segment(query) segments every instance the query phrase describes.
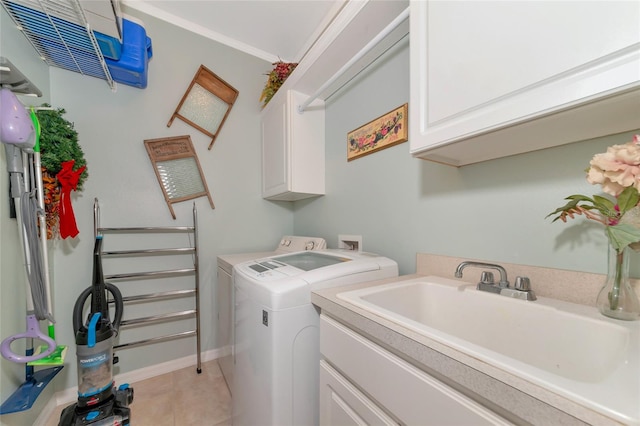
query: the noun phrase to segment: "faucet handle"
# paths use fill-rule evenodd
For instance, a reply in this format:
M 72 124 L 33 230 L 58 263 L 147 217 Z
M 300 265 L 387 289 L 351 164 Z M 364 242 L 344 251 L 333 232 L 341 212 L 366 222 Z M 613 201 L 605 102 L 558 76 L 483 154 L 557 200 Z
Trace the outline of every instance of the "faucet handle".
M 515 280 L 514 286 L 516 290 L 525 291 L 531 291 L 531 287 L 529 277 L 517 276 Z
M 491 284 L 491 285 L 495 284 L 494 276 L 492 272 L 488 271 L 482 271 L 480 281 L 480 283 L 485 284 Z

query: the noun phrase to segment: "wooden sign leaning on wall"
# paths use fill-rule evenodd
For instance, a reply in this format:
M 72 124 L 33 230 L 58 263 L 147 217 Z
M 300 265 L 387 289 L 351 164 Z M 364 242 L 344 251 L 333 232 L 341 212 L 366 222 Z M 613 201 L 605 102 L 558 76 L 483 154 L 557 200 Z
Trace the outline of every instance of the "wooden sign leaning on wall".
M 157 178 L 173 219 L 177 219 L 171 204 L 206 196 L 213 210 L 215 207 L 207 186 L 199 161 L 189 135 L 145 140 L 144 144 L 153 166 Z
M 408 133 L 407 119 L 408 103 L 397 108 L 354 130 L 347 134 L 347 160 L 349 161 L 398 144 L 408 140 L 407 131 Z

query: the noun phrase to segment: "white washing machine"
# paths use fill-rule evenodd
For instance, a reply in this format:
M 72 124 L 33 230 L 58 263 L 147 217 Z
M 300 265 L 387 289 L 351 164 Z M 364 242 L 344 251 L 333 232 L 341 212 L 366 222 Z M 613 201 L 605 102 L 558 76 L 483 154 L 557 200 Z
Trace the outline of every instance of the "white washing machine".
M 326 248 L 326 242 L 323 238 L 300 236 L 283 236 L 274 251 L 255 253 L 244 253 L 217 256 L 217 303 L 218 309 L 217 336 L 218 344 L 225 353 L 218 360 L 221 370 L 233 396 L 233 309 L 234 305 L 233 296 L 232 273 L 233 267 L 237 264 L 255 259 L 283 254 L 308 250 L 320 250 Z
M 395 261 L 372 253 L 337 250 L 321 250 L 282 255 L 241 263 L 234 267 L 233 277 L 235 300 L 234 336 L 235 340 L 233 400 L 233 425 L 317 425 L 319 392 L 319 313 L 311 303 L 311 290 L 398 276 L 398 267 Z

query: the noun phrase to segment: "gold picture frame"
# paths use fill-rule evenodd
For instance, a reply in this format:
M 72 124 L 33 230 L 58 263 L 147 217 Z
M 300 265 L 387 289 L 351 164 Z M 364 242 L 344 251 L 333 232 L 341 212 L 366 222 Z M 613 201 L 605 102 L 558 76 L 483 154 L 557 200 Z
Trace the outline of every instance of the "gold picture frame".
M 399 144 L 408 140 L 407 114 L 408 110 L 408 103 L 405 104 L 348 133 L 347 136 L 347 160 L 350 161 L 386 148 Z

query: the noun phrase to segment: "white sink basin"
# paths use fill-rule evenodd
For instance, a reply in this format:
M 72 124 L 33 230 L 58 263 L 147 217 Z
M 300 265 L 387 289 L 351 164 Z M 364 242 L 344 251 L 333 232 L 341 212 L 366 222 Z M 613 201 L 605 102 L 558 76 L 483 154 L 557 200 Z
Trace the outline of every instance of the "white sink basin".
M 640 424 L 640 322 L 625 322 L 612 320 L 598 315 L 597 309 L 540 297 L 535 301 L 525 301 L 476 290 L 475 286 L 444 278 L 431 276 L 340 293 L 337 297 L 395 323 L 466 354 L 564 395 L 591 408 L 629 424 Z

